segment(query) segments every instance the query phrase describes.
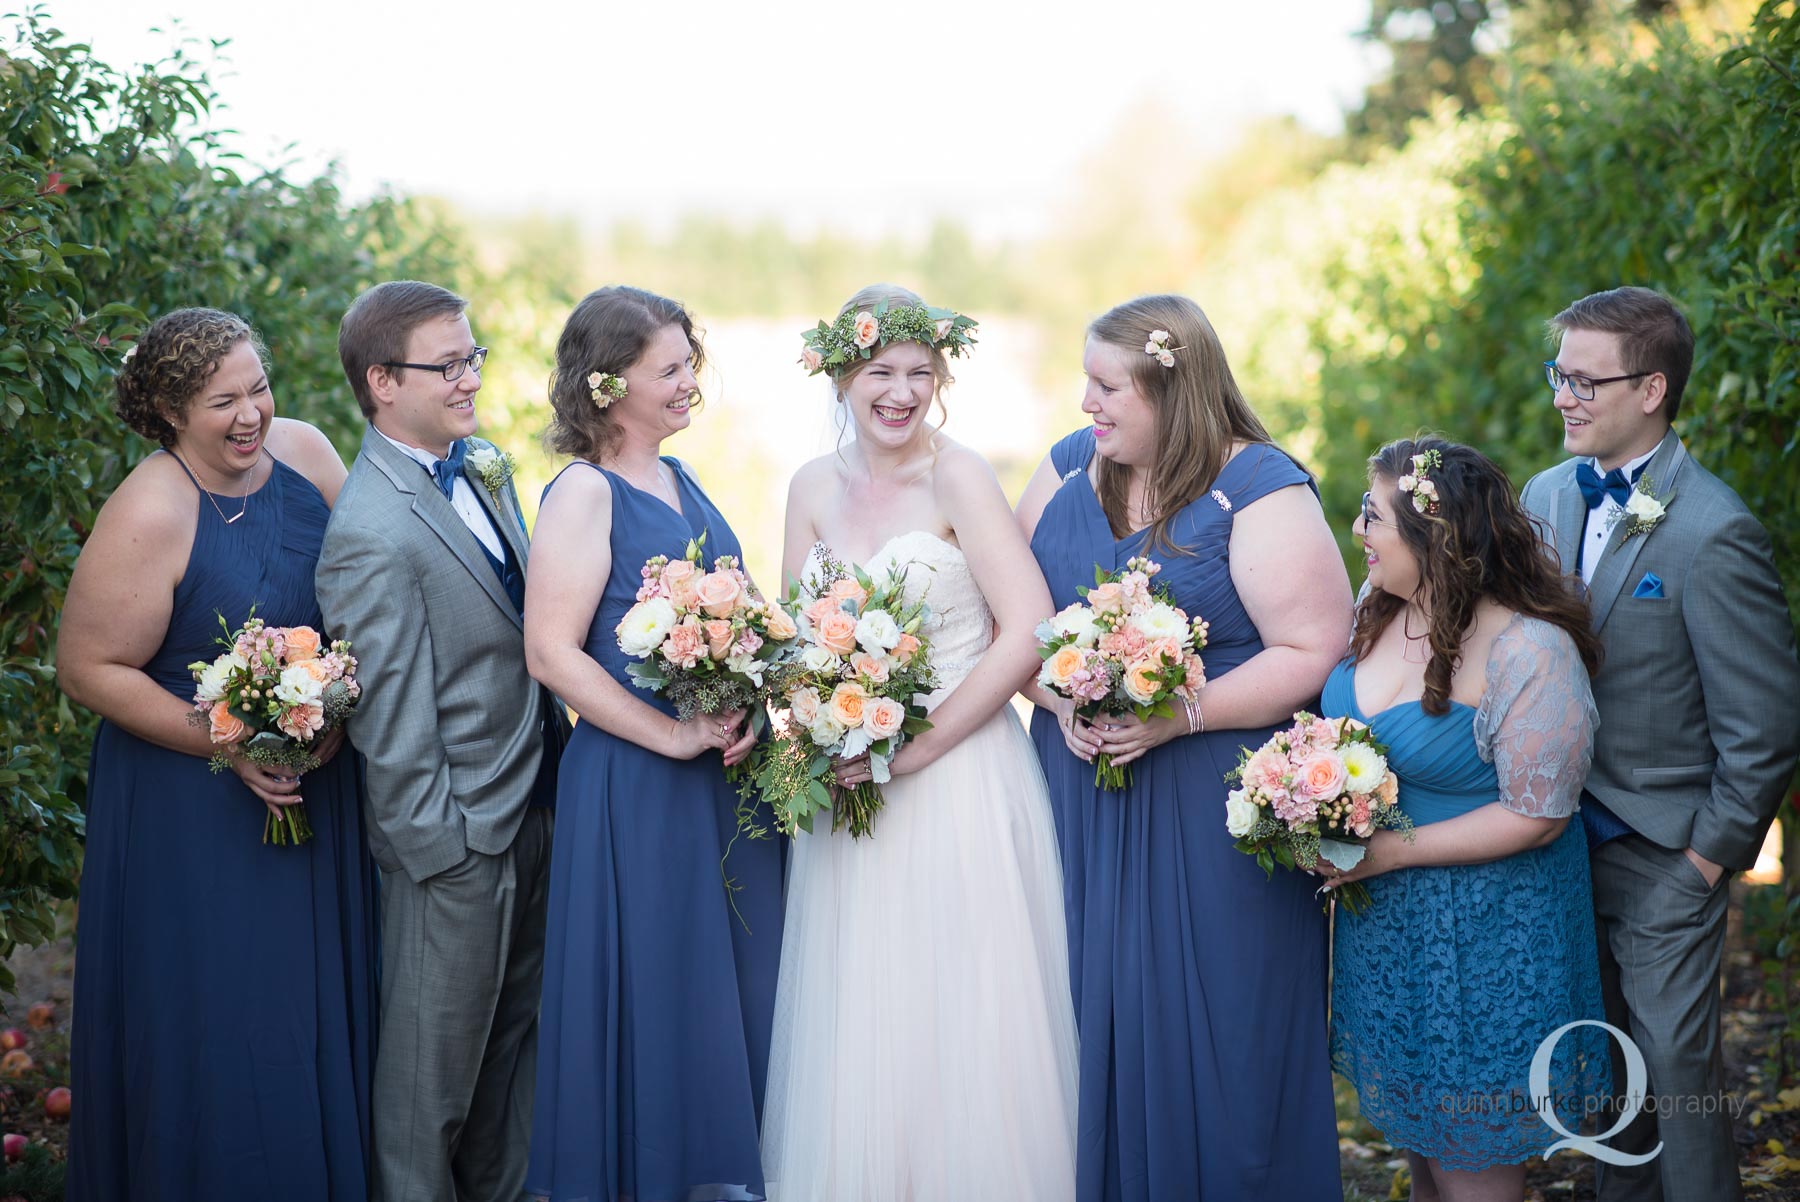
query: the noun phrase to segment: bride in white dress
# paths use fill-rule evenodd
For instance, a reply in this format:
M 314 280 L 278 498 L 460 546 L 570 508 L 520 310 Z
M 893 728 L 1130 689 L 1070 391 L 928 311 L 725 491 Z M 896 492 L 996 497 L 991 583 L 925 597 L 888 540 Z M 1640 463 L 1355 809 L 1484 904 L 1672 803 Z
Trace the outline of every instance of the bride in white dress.
M 930 425 L 927 412 L 949 375 L 944 351 L 967 349 L 961 329 L 906 290 L 879 284 L 852 297 L 843 315 L 869 314 L 864 360 L 853 340 L 850 361 L 828 368 L 856 439 L 800 468 L 789 489 L 783 569 L 789 579 L 807 580 L 823 549 L 878 576 L 896 563 L 906 566 L 908 593 L 924 589 L 934 616 L 926 632 L 940 687 L 928 700 L 934 725 L 899 751 L 870 837 L 854 839 L 821 820 L 792 847 L 763 1137 L 765 1175 L 772 1202 L 1064 1202 L 1073 1198 L 1076 1046 L 1056 843 L 1046 789 L 1034 749 L 1007 701 L 1038 667 L 1034 629 L 1050 612 L 1050 596 L 989 464 Z M 845 785 L 870 779 L 866 758 L 838 767 Z M 831 350 L 833 335 L 809 335 L 809 350 Z

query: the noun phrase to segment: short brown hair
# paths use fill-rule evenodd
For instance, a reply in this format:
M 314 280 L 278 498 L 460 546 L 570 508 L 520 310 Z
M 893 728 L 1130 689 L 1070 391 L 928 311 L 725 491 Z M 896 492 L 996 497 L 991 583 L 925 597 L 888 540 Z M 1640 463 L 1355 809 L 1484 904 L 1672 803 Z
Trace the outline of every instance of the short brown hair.
M 404 360 L 412 331 L 431 318 L 458 316 L 468 308 L 467 300 L 435 284 L 407 280 L 385 282 L 366 290 L 354 301 L 341 320 L 338 338 L 340 361 L 364 417 L 373 418 L 376 406 L 366 380 L 369 367 Z M 403 378 L 404 369 L 392 369 L 397 380 Z
M 1657 291 L 1643 287 L 1625 286 L 1589 295 L 1566 307 L 1547 323 L 1556 337 L 1573 328 L 1619 335 L 1622 362 L 1627 373 L 1660 373 L 1665 377 L 1666 391 L 1662 414 L 1671 425 L 1677 417 L 1692 365 L 1695 339 L 1688 322 L 1671 298 Z
M 166 448 L 174 444 L 178 432 L 167 417 L 179 415 L 214 375 L 223 359 L 240 343 L 248 340 L 267 369 L 267 351 L 251 326 L 237 315 L 207 307 L 177 309 L 158 318 L 140 335 L 115 378 L 115 410 L 132 430 Z
M 690 365 L 697 376 L 705 364 L 702 338 L 689 311 L 681 303 L 635 287 L 611 286 L 592 291 L 578 303 L 567 320 L 557 342 L 555 362 L 548 386 L 553 417 L 545 439 L 553 451 L 593 462 L 620 436 L 611 411 L 595 404 L 586 377 L 595 372 L 621 376 L 640 357 L 658 332 L 671 324 L 681 327 L 691 349 Z

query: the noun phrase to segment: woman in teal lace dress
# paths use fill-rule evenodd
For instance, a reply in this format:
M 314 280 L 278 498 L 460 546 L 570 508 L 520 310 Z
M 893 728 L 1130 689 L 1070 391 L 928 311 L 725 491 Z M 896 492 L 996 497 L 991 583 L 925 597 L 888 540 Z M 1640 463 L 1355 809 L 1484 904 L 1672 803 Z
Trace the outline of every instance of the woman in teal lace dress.
M 1350 656 L 1325 683 L 1323 714 L 1368 722 L 1399 780 L 1399 805 L 1417 825 L 1411 839 L 1392 831 L 1377 832 L 1361 865 L 1333 881 L 1366 880 L 1372 902 L 1360 915 L 1337 908 L 1331 1048 L 1334 1067 L 1357 1085 L 1363 1115 L 1408 1155 L 1417 1202 L 1522 1199 L 1525 1161 L 1561 1138 L 1535 1108 L 1547 1103 L 1570 1132 L 1608 1088 L 1608 1036 L 1600 1026 L 1576 1026 L 1555 1043 L 1547 1089 L 1533 1087 L 1530 1065 L 1540 1044 L 1567 1023 L 1602 1017 L 1585 834 L 1573 814 L 1591 756 L 1596 715 L 1587 678 L 1599 659 L 1585 604 L 1556 575 L 1502 471 L 1474 450 L 1432 438 L 1392 442 L 1370 459 L 1371 485 L 1355 528 L 1367 554 L 1368 588 L 1357 615 Z

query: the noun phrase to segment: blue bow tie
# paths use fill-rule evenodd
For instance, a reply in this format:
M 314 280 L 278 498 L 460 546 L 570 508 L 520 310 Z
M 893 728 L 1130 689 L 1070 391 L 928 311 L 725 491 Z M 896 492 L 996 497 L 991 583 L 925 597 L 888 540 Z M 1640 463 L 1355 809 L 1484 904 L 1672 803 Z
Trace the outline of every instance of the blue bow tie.
M 467 453 L 466 443 L 459 439 L 451 444 L 446 458 L 436 461 L 427 469 L 433 477 L 437 486 L 446 499 L 453 499 L 455 481 L 462 472 Z
M 1629 479 L 1618 469 L 1611 469 L 1603 478 L 1589 462 L 1583 461 L 1576 468 L 1576 481 L 1587 507 L 1591 510 L 1602 505 L 1606 497 L 1610 496 L 1622 506 L 1628 502 L 1632 488 L 1643 471 L 1643 465 L 1638 466 Z

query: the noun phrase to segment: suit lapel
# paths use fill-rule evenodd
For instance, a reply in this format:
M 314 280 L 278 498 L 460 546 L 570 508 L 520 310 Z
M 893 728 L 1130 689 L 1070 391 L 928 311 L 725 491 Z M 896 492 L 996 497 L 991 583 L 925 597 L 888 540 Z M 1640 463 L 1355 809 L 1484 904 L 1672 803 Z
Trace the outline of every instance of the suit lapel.
M 501 537 L 512 550 L 522 571 L 527 562 L 528 546 L 524 533 L 522 518 L 513 503 L 513 489 L 507 485 L 502 485 L 498 497 L 488 489 L 479 472 L 465 464 L 464 474 Z
M 1571 471 L 1564 482 L 1552 495 L 1550 521 L 1561 571 L 1566 575 L 1578 576 L 1579 548 L 1584 535 L 1588 510 Z
M 452 505 L 435 486 L 420 487 L 431 480 L 420 465 L 393 447 L 382 434 L 372 429 L 365 436 L 363 450 L 383 471 L 398 492 L 412 496 L 412 511 L 436 536 L 511 622 L 522 628 L 521 619 L 491 566 L 481 545 Z
M 1604 625 L 1643 547 L 1654 532 L 1627 538 L 1625 531 L 1631 519 L 1622 515 L 1613 527 L 1593 576 L 1589 600 L 1594 628 L 1598 630 Z M 1685 449 L 1672 428 L 1645 468 L 1643 478 L 1652 484 L 1656 497 L 1666 497 L 1673 489 L 1675 478 L 1686 458 Z

